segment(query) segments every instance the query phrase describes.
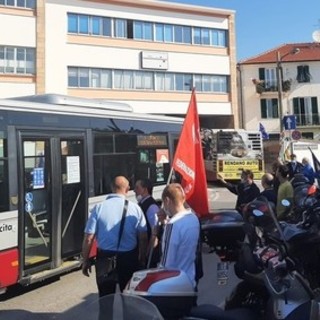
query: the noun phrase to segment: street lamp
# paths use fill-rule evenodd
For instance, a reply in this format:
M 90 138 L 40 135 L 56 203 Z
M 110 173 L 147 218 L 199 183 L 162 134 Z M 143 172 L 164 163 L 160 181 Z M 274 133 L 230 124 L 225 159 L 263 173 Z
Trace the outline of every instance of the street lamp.
M 288 55 L 293 54 L 297 54 L 301 51 L 300 50 L 299 48 L 293 48 L 290 52 L 286 53 L 282 57 L 279 51 L 277 51 L 277 57 L 276 76 L 278 88 L 278 106 L 279 110 L 280 128 L 280 136 L 283 130 L 283 105 L 282 100 L 283 84 L 283 80 L 282 67 L 281 65 L 282 59 Z

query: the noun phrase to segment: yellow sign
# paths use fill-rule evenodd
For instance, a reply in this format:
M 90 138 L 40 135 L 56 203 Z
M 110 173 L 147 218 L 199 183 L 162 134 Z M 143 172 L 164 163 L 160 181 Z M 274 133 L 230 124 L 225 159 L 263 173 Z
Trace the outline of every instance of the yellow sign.
M 255 171 L 259 171 L 259 161 L 257 160 L 244 160 L 242 161 L 227 160 L 223 161 L 223 172 L 238 172 L 242 170 L 243 169 Z
M 240 171 L 238 172 L 219 172 L 219 176 L 220 175 L 224 178 L 222 179 L 233 180 L 240 180 L 241 176 L 241 172 Z M 254 180 L 259 180 L 261 179 L 264 172 L 254 172 Z

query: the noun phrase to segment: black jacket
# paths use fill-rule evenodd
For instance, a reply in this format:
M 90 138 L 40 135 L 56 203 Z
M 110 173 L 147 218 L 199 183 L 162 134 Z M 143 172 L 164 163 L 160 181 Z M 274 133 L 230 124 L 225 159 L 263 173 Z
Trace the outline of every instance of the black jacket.
M 243 206 L 252 201 L 257 197 L 259 196 L 260 192 L 260 190 L 257 185 L 253 182 L 252 184 L 244 184 L 246 183 L 235 184 L 227 183 L 226 186 L 228 190 L 237 195 L 238 195 L 235 209 L 242 213 Z

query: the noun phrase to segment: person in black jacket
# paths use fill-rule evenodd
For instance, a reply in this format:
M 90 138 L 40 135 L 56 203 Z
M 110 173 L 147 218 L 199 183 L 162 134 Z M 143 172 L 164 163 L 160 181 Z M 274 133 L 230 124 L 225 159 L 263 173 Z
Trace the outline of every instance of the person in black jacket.
M 227 189 L 238 196 L 237 199 L 235 209 L 242 213 L 242 211 L 245 205 L 250 202 L 254 200 L 260 194 L 260 190 L 258 186 L 254 183 L 254 176 L 252 171 L 250 170 L 243 170 L 241 176 L 241 182 L 238 184 L 234 184 L 227 182 L 219 175 L 220 180 Z
M 160 259 L 160 251 L 159 238 L 154 236 L 157 234 L 153 231 L 157 229 L 158 223 L 157 213 L 158 213 L 160 209 L 156 200 L 152 197 L 153 187 L 152 182 L 148 179 L 140 179 L 136 181 L 134 190 L 138 204 L 141 208 L 144 214 L 147 221 L 148 235 L 148 239 L 149 243 L 148 248 L 148 255 L 152 254 L 149 267 L 156 267 Z
M 297 174 L 302 173 L 303 169 L 303 164 L 297 161 L 297 157 L 295 154 L 291 154 L 290 158 L 291 160 L 291 161 L 287 163 L 287 165 L 289 172 L 289 181 L 293 178 L 295 174 Z
M 261 184 L 264 190 L 259 194 L 264 197 L 273 205 L 274 209 L 277 203 L 277 194 L 275 191 L 273 186 L 274 182 L 274 178 L 272 174 L 270 173 L 266 173 L 262 176 L 261 180 Z

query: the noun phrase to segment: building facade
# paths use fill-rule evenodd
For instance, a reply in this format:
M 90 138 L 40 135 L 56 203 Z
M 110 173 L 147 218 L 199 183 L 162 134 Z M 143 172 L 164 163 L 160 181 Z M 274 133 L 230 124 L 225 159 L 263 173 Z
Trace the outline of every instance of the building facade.
M 0 98 L 49 93 L 110 100 L 129 103 L 136 112 L 142 112 L 184 116 L 188 106 L 191 88 L 196 87 L 198 107 L 201 122 L 203 126 L 215 128 L 239 127 L 239 115 L 237 97 L 234 11 L 149 0 L 99 0 L 93 1 L 67 0 L 0 0 L 0 30 L 11 30 L 0 34 Z
M 282 137 L 293 132 L 290 121 L 295 120 L 296 124 L 295 129 L 301 132 L 301 138 L 319 139 L 320 127 L 319 117 L 320 105 L 320 43 L 315 42 L 313 43 L 300 43 L 286 44 L 270 50 L 255 57 L 238 62 L 239 103 L 241 111 L 241 123 L 244 128 L 248 130 L 257 130 L 259 127 L 259 123 L 262 123 L 268 133 L 274 138 L 279 139 L 279 131 Z M 289 120 L 288 122 L 283 122 L 283 120 Z

